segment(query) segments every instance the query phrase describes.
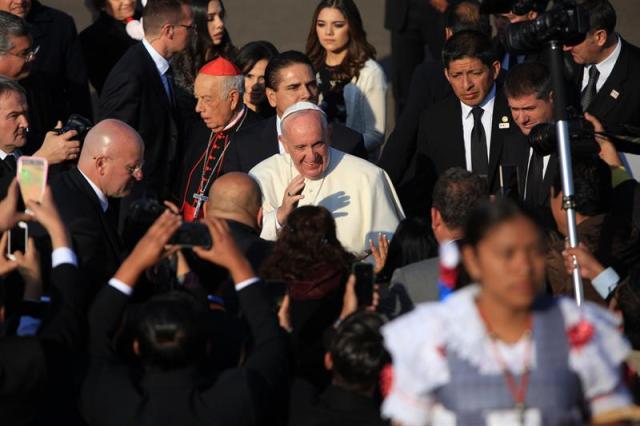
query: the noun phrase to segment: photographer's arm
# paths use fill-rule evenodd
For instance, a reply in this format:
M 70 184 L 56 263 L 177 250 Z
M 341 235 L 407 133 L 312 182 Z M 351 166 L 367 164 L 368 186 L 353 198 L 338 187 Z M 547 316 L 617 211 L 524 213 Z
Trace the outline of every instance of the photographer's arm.
M 47 158 L 49 165 L 61 163 L 68 160 L 76 160 L 80 152 L 80 142 L 74 139 L 77 135 L 76 130 L 71 130 L 62 134 L 58 134 L 57 130 L 62 129 L 62 123 L 58 122 L 56 129 L 46 133 L 45 138 L 40 148 L 32 155 L 39 157 Z

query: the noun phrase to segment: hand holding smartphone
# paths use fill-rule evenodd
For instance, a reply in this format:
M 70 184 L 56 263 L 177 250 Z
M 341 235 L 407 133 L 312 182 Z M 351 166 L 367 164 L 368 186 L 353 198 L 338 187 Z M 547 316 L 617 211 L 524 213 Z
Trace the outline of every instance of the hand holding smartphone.
M 24 254 L 26 251 L 28 239 L 29 237 L 28 226 L 26 222 L 21 221 L 16 224 L 16 226 L 8 231 L 8 235 L 7 250 L 6 257 L 11 260 L 15 261 L 16 258 L 14 253 L 18 251 Z
M 24 201 L 32 200 L 37 202 L 41 202 L 46 188 L 48 171 L 48 161 L 44 158 L 23 156 L 18 159 L 17 166 L 17 178 L 22 196 Z
M 365 307 L 370 306 L 373 302 L 373 292 L 374 280 L 375 278 L 373 265 L 365 262 L 357 262 L 352 264 L 352 272 L 356 278 L 355 290 L 359 308 L 360 307 Z

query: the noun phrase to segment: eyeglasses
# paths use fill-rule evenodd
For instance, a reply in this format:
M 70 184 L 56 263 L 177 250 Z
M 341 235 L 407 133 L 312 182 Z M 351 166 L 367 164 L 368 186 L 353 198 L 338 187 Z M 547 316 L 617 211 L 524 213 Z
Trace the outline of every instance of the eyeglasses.
M 8 51 L 0 53 L 2 54 L 9 55 L 18 57 L 22 59 L 26 62 L 30 62 L 34 60 L 38 52 L 39 52 L 40 46 L 36 46 L 35 48 L 21 52 L 22 53 L 15 53 Z
M 124 165 L 128 173 L 133 176 L 134 175 L 138 173 L 142 172 L 144 162 L 134 166 L 128 166 Z M 92 158 L 95 160 L 99 158 L 105 158 L 103 159 L 113 160 L 113 158 L 108 156 L 96 156 Z

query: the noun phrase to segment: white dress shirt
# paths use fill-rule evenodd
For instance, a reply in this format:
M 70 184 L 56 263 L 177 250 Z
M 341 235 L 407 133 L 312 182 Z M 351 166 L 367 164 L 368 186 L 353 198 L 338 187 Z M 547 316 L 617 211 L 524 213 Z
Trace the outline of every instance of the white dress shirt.
M 611 54 L 601 62 L 595 65 L 599 72 L 599 76 L 596 85 L 596 90 L 598 93 L 611 74 L 621 52 L 621 41 L 619 37 L 617 37 L 617 45 Z M 582 91 L 586 88 L 589 78 L 589 70 L 593 65 L 589 66 L 585 66 L 583 70 Z
M 21 154 L 19 150 L 17 149 L 15 150 L 11 153 L 7 153 L 1 149 L 0 150 L 0 160 L 4 161 L 6 157 L 10 155 L 13 155 L 16 159 L 20 158 Z
M 495 102 L 496 88 L 495 83 L 487 96 L 479 106 L 484 110 L 481 120 L 482 125 L 485 131 L 487 147 L 487 157 L 490 162 L 490 152 L 492 128 L 493 111 Z M 472 112 L 473 107 L 467 105 L 462 102 L 460 102 L 462 109 L 462 115 L 463 133 L 465 152 L 466 166 L 467 170 L 472 171 L 471 146 L 471 135 L 474 125 L 474 118 Z
M 104 213 L 107 209 L 109 204 L 108 200 L 105 194 L 79 169 L 78 170 L 85 179 L 89 184 L 95 193 L 99 200 L 101 208 Z
M 155 64 L 168 97 L 171 100 L 172 89 L 168 80 L 166 74 L 170 67 L 170 63 L 161 55 L 148 43 L 146 39 L 142 40 L 143 45 L 150 55 L 153 60 Z

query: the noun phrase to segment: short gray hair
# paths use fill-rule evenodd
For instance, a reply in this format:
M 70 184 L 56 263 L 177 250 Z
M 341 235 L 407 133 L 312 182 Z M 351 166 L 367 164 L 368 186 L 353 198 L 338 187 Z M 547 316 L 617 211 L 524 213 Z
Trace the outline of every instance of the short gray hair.
M 237 75 L 235 76 L 225 76 L 222 80 L 220 86 L 220 96 L 226 97 L 234 90 L 238 92 L 241 98 L 244 92 L 244 75 Z
M 15 37 L 30 37 L 29 27 L 25 20 L 8 12 L 0 11 L 0 53 L 5 53 L 9 51 L 14 47 L 10 42 L 10 38 Z
M 20 94 L 26 101 L 26 93 L 23 87 L 17 82 L 8 78 L 0 76 L 0 98 L 9 93 L 13 92 Z

